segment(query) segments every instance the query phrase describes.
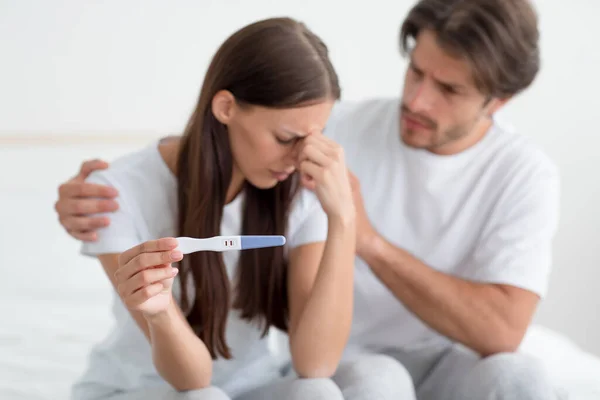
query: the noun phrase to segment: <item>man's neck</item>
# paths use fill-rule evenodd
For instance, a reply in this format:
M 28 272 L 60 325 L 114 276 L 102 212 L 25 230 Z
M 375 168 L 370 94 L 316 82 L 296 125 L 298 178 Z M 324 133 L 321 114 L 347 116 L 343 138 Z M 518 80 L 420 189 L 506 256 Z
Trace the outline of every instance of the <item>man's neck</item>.
M 493 124 L 492 118 L 481 118 L 472 129 L 470 133 L 456 140 L 429 150 L 431 152 L 437 155 L 454 155 L 462 152 L 470 148 L 483 139 Z

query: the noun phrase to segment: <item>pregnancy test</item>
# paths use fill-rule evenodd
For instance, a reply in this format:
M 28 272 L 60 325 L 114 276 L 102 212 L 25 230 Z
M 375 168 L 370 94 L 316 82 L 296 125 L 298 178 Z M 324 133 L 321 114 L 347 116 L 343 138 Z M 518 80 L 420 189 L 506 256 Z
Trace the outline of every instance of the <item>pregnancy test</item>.
M 277 235 L 240 235 L 238 236 L 218 236 L 207 238 L 200 238 L 180 237 L 176 238 L 179 244 L 178 249 L 184 254 L 188 254 L 200 251 L 208 251 L 221 252 L 233 250 L 243 250 L 282 246 L 286 243 L 285 237 Z

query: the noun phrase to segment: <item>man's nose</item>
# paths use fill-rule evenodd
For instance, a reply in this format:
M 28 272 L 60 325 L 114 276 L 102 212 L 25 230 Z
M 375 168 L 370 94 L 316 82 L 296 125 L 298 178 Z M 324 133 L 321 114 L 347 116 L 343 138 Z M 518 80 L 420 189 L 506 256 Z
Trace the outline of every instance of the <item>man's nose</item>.
M 431 110 L 433 102 L 433 94 L 432 89 L 428 83 L 424 80 L 416 84 L 411 94 L 407 100 L 407 105 L 411 111 L 416 113 L 421 112 L 426 112 Z

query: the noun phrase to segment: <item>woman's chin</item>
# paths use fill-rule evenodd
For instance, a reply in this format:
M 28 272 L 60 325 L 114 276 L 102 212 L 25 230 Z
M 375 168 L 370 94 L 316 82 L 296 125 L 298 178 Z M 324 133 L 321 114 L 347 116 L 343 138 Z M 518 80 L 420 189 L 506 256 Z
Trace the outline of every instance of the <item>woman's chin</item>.
M 270 189 L 276 186 L 279 182 L 277 179 L 273 178 L 260 178 L 258 179 L 248 179 L 248 182 L 255 187 L 259 189 L 264 190 Z
M 270 189 L 278 185 L 278 184 L 288 180 L 294 174 L 277 174 L 270 173 L 266 174 L 261 174 L 260 176 L 256 176 L 246 177 L 246 180 L 255 187 L 263 190 Z

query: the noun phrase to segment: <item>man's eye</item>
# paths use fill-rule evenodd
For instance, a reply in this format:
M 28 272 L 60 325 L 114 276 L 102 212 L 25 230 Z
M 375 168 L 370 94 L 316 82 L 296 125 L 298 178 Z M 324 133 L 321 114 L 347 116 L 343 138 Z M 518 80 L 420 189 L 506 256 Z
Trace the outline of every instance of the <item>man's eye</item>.
M 452 87 L 450 86 L 442 85 L 442 91 L 447 94 L 456 94 L 456 90 Z

